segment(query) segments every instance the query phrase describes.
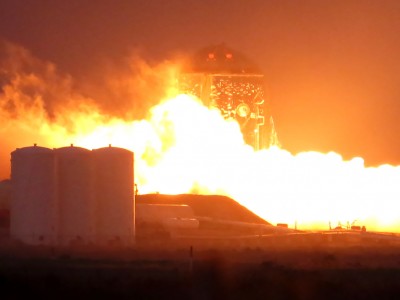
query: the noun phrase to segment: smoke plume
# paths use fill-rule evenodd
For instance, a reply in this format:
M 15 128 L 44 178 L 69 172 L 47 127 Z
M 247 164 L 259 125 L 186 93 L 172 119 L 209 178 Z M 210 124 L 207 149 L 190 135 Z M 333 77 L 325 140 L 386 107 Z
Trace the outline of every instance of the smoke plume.
M 116 119 L 121 119 L 128 121 L 145 117 L 151 107 L 175 92 L 173 76 L 177 69 L 177 65 L 168 61 L 151 64 L 139 58 L 137 53 L 123 59 L 121 64 L 109 61 L 98 66 L 96 70 L 92 70 L 92 75 L 78 81 L 71 76 L 60 71 L 55 64 L 37 58 L 28 50 L 19 45 L 6 41 L 0 41 L 0 119 L 1 123 L 0 136 L 2 145 L 0 155 L 0 179 L 9 177 L 9 162 L 10 152 L 16 148 L 31 145 L 35 143 L 45 146 L 52 147 L 64 146 L 74 142 L 67 137 L 78 133 L 84 133 L 91 129 L 97 124 L 106 123 Z

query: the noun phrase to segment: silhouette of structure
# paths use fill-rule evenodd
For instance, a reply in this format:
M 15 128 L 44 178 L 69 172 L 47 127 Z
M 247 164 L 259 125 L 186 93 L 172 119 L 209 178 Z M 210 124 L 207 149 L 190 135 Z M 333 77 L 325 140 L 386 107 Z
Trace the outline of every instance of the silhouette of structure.
M 227 47 L 223 44 L 221 45 L 207 47 L 201 50 L 197 53 L 187 62 L 180 75 L 179 84 L 179 88 L 181 92 L 194 95 L 201 99 L 206 106 L 218 108 L 226 119 L 232 118 L 238 122 L 241 128 L 245 142 L 250 145 L 256 150 L 262 149 L 277 143 L 277 139 L 272 119 L 268 123 L 264 91 L 264 76 L 258 67 L 251 61 L 240 53 Z

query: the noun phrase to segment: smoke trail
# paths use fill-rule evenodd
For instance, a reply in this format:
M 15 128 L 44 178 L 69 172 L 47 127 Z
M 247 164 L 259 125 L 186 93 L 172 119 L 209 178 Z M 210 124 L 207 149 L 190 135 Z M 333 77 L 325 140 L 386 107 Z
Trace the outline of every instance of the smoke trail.
M 84 134 L 97 125 L 106 123 L 116 119 L 123 119 L 127 121 L 145 117 L 152 106 L 176 92 L 175 74 L 179 68 L 175 62 L 165 61 L 158 64 L 152 64 L 143 60 L 135 53 L 118 63 L 108 61 L 100 64 L 84 80 L 78 81 L 67 74 L 61 73 L 53 63 L 38 59 L 28 50 L 18 45 L 5 41 L 0 41 L 0 120 L 2 125 L 0 131 L 0 137 L 2 145 L 0 155 L 0 178 L 5 178 L 9 176 L 9 155 L 15 148 L 29 145 L 36 143 L 50 147 L 63 146 L 74 141 L 66 138 L 78 133 Z

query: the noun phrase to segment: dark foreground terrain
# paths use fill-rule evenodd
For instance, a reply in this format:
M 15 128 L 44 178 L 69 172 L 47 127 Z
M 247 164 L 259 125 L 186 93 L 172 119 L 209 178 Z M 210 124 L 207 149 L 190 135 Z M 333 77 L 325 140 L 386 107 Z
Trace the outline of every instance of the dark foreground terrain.
M 138 246 L 130 248 L 87 249 L 59 249 L 2 245 L 0 256 L 0 299 L 72 299 L 76 297 L 90 299 L 400 299 L 400 245 L 348 246 L 300 246 L 282 247 L 278 245 L 267 248 L 225 248 L 205 249 L 175 248 L 165 244 L 151 249 Z

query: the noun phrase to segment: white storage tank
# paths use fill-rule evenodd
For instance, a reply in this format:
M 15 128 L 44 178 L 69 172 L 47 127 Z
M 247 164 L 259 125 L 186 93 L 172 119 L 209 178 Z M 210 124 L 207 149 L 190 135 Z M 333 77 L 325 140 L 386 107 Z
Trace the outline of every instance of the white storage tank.
M 56 170 L 55 158 L 53 150 L 42 147 L 35 146 L 17 149 L 11 153 L 11 187 L 12 191 L 10 207 L 10 233 L 11 237 L 25 243 L 34 245 L 43 244 L 51 245 L 56 243 L 57 229 L 57 213 Z
M 95 224 L 94 214 L 95 210 L 93 186 L 93 174 L 92 151 L 84 148 L 76 147 L 72 146 L 55 149 L 58 169 L 58 177 L 59 219 L 58 227 L 59 243 L 63 245 L 85 244 L 94 242 Z
M 134 197 L 133 193 L 134 185 L 134 157 L 133 152 L 125 149 L 112 146 L 93 150 L 95 186 L 94 185 L 95 199 L 97 205 L 96 216 L 96 228 L 97 242 L 101 244 L 107 244 L 114 243 L 128 245 L 132 243 L 134 238 L 133 228 L 134 220 Z

